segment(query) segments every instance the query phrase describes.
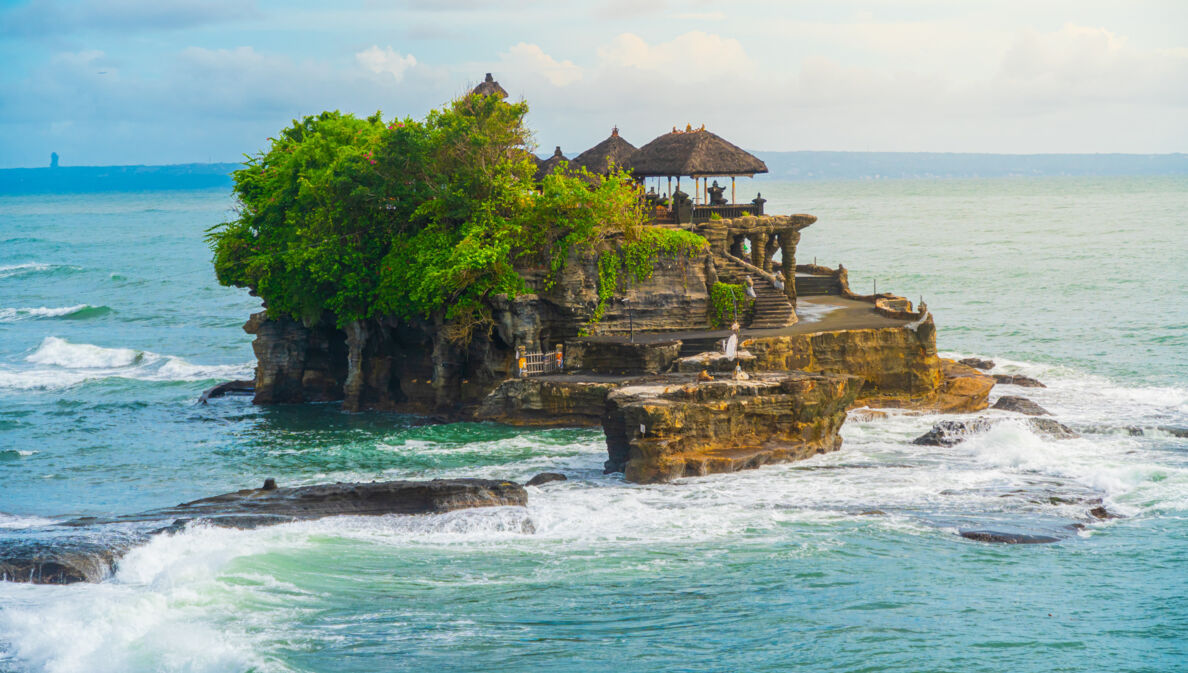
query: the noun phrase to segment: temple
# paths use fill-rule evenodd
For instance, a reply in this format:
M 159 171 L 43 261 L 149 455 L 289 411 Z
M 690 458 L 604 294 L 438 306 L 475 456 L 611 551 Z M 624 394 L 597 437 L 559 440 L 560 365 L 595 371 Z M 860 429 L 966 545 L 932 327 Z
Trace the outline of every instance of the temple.
M 255 402 L 263 404 L 342 400 L 344 410 L 383 409 L 462 419 L 549 426 L 602 425 L 608 439 L 607 471 L 621 471 L 629 481 L 650 482 L 746 468 L 838 449 L 847 411 L 856 407 L 896 407 L 945 412 L 985 409 L 994 379 L 937 355 L 933 319 L 926 306 L 889 293 L 861 295 L 850 290 L 846 269 L 797 264 L 796 249 L 803 231 L 818 220 L 811 214 L 767 214 L 762 196 L 738 204 L 736 179 L 766 173 L 764 162 L 704 128 L 686 125 L 636 148 L 614 128 L 606 139 L 569 160 L 559 146 L 538 164 L 538 181 L 554 171 L 576 170 L 594 180 L 622 167 L 636 184 L 649 221 L 641 238 L 692 240 L 692 248 L 651 258 L 647 273 L 631 275 L 622 261 L 636 241 L 611 233 L 588 249 L 571 249 L 559 272 L 528 264 L 518 269 L 527 291 L 489 297 L 491 328 L 465 343 L 453 342 L 439 325 L 380 316 L 337 326 L 332 319 L 312 326 L 284 317 L 256 313 L 244 328 L 256 337 Z M 507 93 L 490 74 L 472 92 L 507 97 Z M 682 179 L 690 180 L 691 195 L 683 191 Z

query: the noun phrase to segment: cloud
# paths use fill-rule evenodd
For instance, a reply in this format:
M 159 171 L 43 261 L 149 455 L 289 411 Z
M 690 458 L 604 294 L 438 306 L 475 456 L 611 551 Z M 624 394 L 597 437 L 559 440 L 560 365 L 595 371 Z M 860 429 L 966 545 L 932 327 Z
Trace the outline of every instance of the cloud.
M 597 48 L 597 59 L 603 67 L 631 69 L 660 74 L 671 77 L 674 73 L 681 73 L 681 78 L 711 79 L 755 71 L 755 64 L 747 55 L 741 43 L 737 40 L 699 31 L 690 31 L 667 42 L 650 44 L 637 35 L 630 33 L 620 34 L 609 43 Z
M 521 74 L 538 74 L 553 85 L 563 87 L 582 79 L 584 71 L 570 60 L 558 61 L 544 52 L 538 45 L 522 42 L 513 46 L 500 56 L 499 71 Z
M 400 54 L 389 47 L 382 50 L 377 46 L 373 46 L 355 55 L 358 62 L 373 73 L 386 73 L 392 75 L 398 82 L 402 80 L 406 71 L 417 65 L 417 59 L 411 54 L 405 56 Z
M 16 5 L 0 12 L 0 33 L 12 36 L 62 35 L 66 33 L 91 31 L 132 32 L 159 30 L 176 30 L 261 16 L 253 0 L 206 0 L 199 2 L 184 0 L 83 0 L 79 2 L 64 2 L 60 0 L 33 0 L 27 3 Z

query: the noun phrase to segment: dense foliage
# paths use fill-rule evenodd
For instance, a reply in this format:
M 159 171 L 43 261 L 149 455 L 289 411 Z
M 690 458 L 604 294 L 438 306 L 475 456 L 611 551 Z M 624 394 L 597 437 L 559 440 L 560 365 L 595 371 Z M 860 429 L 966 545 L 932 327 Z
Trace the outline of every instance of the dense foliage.
M 711 308 L 710 322 L 712 326 L 729 325 L 736 317 L 741 320 L 742 316 L 749 310 L 754 300 L 746 294 L 745 286 L 741 284 L 732 284 L 717 282 L 711 288 L 710 298 Z
M 547 283 L 552 283 L 575 247 L 594 248 L 605 236 L 620 235 L 625 243 L 624 262 L 640 280 L 651 275 L 650 259 L 659 254 L 679 254 L 704 247 L 704 239 L 688 233 L 655 235 L 642 226 L 645 217 L 636 187 L 621 171 L 602 177 L 562 167 L 537 184 L 529 134 L 523 123 L 527 104 L 505 102 L 494 96 L 467 95 L 421 120 L 405 119 L 385 124 L 378 113 L 365 119 L 330 111 L 295 122 L 234 174 L 239 216 L 208 231 L 218 278 L 224 284 L 250 288 L 264 299 L 271 316 L 290 316 L 312 325 L 330 314 L 341 324 L 382 314 L 443 325 L 451 339 L 462 341 L 491 324 L 489 300 L 494 295 L 519 293 L 525 286 L 518 270 L 531 266 L 548 268 Z

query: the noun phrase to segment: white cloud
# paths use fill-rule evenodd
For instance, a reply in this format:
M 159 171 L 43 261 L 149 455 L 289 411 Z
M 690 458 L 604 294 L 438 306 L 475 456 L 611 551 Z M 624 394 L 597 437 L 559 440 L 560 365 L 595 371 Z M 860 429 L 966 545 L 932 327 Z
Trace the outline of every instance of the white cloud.
M 698 31 L 690 31 L 667 42 L 650 44 L 637 35 L 630 33 L 621 34 L 608 44 L 597 48 L 597 59 L 603 66 L 624 68 L 650 72 L 671 76 L 679 71 L 685 78 L 708 79 L 737 75 L 755 70 L 755 64 L 748 56 L 738 40 Z
M 533 73 L 541 76 L 554 86 L 566 86 L 583 78 L 583 69 L 568 60 L 558 61 L 543 51 L 538 45 L 522 42 L 513 46 L 506 52 L 501 55 L 499 69 L 506 72 L 517 73 Z
M 372 72 L 378 74 L 386 73 L 392 75 L 396 81 L 402 81 L 407 70 L 417 65 L 417 59 L 411 54 L 405 56 L 393 50 L 390 46 L 381 50 L 377 45 L 373 46 L 355 55 L 357 62 Z

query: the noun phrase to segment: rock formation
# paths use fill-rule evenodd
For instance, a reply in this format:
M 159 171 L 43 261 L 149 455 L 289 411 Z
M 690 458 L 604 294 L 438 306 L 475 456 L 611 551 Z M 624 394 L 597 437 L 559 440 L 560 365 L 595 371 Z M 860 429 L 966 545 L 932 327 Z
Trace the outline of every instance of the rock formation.
M 153 535 L 178 531 L 189 522 L 199 521 L 218 526 L 249 528 L 337 515 L 430 514 L 469 508 L 499 506 L 524 506 L 527 502 L 526 490 L 514 482 L 478 479 L 445 479 L 419 482 L 407 481 L 325 484 L 295 487 L 248 489 L 141 513 L 110 518 L 84 517 L 44 528 L 13 531 L 13 539 L 0 540 L 0 576 L 13 581 L 53 584 L 100 581 L 109 575 L 116 560 L 131 547 L 145 542 Z
M 696 382 L 689 376 L 682 381 L 668 379 L 625 386 L 610 393 L 603 422 L 609 454 L 606 470 L 623 472 L 628 481 L 644 483 L 757 467 L 769 463 L 795 460 L 838 449 L 842 443 L 838 432 L 845 418 L 846 407 L 854 401 L 862 382 L 857 377 L 790 372 L 756 374 L 751 380 Z
M 1047 410 L 1029 399 L 1015 396 L 1001 396 L 992 407 L 995 409 L 1009 411 L 1031 416 L 1052 415 Z

